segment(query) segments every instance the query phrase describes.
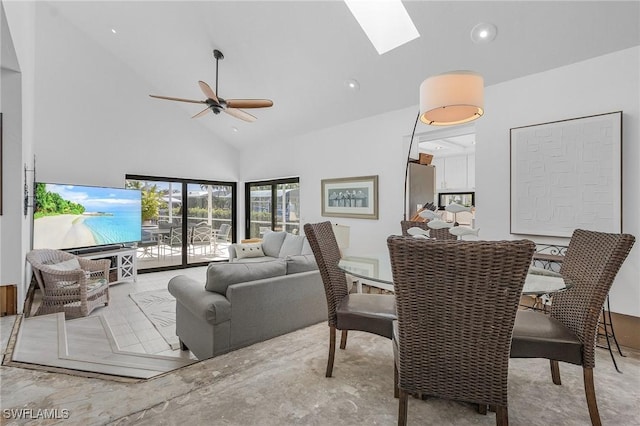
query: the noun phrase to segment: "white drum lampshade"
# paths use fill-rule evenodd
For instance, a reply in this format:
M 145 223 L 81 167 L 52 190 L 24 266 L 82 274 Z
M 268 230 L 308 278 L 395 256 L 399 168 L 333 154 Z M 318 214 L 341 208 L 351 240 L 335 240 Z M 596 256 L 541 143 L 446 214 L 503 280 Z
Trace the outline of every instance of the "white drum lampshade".
M 427 78 L 420 86 L 420 120 L 428 125 L 443 126 L 461 124 L 474 120 L 483 115 L 483 97 L 484 85 L 482 76 L 472 71 L 452 71 Z

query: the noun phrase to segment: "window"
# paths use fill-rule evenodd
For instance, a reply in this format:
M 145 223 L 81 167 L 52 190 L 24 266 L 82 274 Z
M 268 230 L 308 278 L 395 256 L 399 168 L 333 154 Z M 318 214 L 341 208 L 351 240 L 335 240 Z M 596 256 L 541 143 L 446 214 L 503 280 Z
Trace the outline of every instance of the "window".
M 288 178 L 275 180 L 246 183 L 245 195 L 246 199 L 245 208 L 246 225 L 245 234 L 247 238 L 261 238 L 265 232 L 269 230 L 290 232 L 295 234 L 300 232 L 299 178 Z
M 228 182 L 206 181 L 131 175 L 126 175 L 126 188 L 136 188 L 142 190 L 142 239 L 138 245 L 138 269 L 152 271 L 180 268 L 191 265 L 205 265 L 212 261 L 228 259 L 228 246 L 235 240 L 235 212 L 236 184 Z

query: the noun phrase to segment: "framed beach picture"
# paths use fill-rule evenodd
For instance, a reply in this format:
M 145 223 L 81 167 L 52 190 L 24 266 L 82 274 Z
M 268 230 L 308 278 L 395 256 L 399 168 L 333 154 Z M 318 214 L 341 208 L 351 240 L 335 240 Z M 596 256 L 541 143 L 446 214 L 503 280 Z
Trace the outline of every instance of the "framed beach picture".
M 353 177 L 346 178 L 326 179 L 321 180 L 322 204 L 321 216 L 346 217 L 368 219 L 378 219 L 378 175 L 373 176 Z

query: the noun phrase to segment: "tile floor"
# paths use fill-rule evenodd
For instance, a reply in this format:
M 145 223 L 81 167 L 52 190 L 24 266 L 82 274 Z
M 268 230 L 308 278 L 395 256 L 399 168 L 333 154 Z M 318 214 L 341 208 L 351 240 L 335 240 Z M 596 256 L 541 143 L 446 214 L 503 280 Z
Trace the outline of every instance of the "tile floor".
M 101 315 L 106 319 L 121 350 L 142 353 L 184 358 L 197 359 L 188 351 L 172 350 L 169 345 L 156 329 L 151 322 L 129 296 L 133 293 L 166 288 L 169 280 L 176 275 L 186 275 L 204 283 L 206 271 L 206 266 L 180 270 L 157 272 L 153 273 L 139 274 L 136 282 L 128 281 L 111 285 L 109 289 L 110 295 L 110 303 L 107 307 L 96 308 L 89 316 L 96 316 Z M 39 291 L 37 291 L 33 302 L 32 313 L 36 311 L 39 301 Z

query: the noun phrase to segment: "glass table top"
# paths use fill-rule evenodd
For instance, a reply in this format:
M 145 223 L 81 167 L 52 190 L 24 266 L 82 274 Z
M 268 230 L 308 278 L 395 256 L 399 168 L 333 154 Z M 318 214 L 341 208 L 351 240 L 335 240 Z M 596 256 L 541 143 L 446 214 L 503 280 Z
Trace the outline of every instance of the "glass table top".
M 365 256 L 343 256 L 339 262 L 338 268 L 345 272 L 355 277 L 392 286 L 393 284 L 390 260 L 387 254 L 374 256 L 369 255 Z M 571 283 L 559 274 L 539 268 L 531 267 L 525 281 L 522 293 L 524 295 L 539 295 L 550 294 L 564 291 L 571 287 Z

